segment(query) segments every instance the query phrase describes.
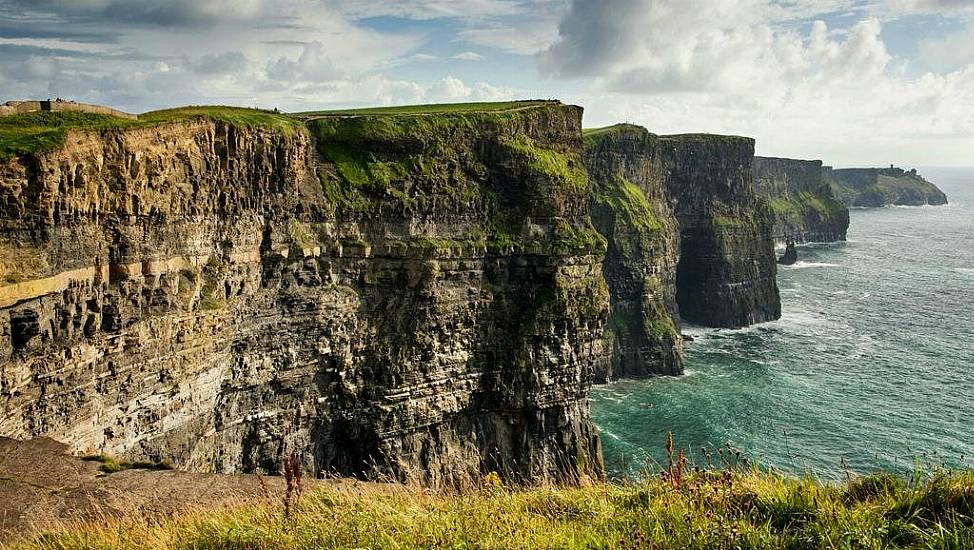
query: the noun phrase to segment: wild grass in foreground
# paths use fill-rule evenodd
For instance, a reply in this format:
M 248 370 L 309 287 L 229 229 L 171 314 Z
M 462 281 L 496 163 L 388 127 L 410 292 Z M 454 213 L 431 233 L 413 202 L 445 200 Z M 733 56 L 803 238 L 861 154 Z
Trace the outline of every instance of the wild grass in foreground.
M 110 548 L 143 549 L 200 548 L 292 549 L 301 548 L 782 548 L 974 548 L 974 473 L 936 473 L 917 483 L 888 474 L 879 474 L 836 485 L 783 476 L 750 468 L 685 473 L 680 465 L 657 478 L 629 485 L 604 484 L 578 488 L 503 488 L 496 476 L 485 478 L 484 489 L 452 495 L 436 494 L 406 487 L 363 483 L 315 489 L 288 507 L 270 502 L 227 510 L 190 512 L 174 517 L 131 518 L 49 533 L 16 547 L 25 549 Z

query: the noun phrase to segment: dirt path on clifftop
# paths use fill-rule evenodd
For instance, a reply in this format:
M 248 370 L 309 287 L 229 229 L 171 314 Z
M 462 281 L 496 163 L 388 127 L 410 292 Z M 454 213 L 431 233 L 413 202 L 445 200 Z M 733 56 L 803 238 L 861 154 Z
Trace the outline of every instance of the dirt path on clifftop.
M 0 546 L 62 525 L 130 514 L 168 515 L 195 509 L 210 509 L 233 506 L 269 498 L 279 503 L 285 487 L 283 478 L 263 475 L 264 489 L 257 475 L 204 474 L 175 471 L 132 469 L 106 474 L 101 469 L 101 463 L 68 454 L 66 445 L 47 438 L 24 441 L 0 437 Z M 306 485 L 318 485 L 326 482 L 311 479 Z

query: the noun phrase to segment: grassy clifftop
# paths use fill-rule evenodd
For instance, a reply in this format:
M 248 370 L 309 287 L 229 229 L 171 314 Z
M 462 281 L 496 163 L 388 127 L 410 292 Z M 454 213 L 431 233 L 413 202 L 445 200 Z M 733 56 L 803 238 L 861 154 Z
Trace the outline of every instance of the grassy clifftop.
M 277 502 L 226 509 L 183 513 L 174 517 L 107 519 L 99 525 L 60 529 L 14 547 L 24 549 L 116 548 L 149 549 L 190 548 L 290 549 L 295 548 L 594 548 L 697 549 L 866 548 L 971 548 L 974 544 L 974 475 L 938 473 L 922 482 L 912 482 L 890 475 L 876 475 L 834 484 L 785 477 L 752 469 L 684 473 L 674 466 L 666 476 L 633 485 L 597 485 L 581 488 L 506 489 L 488 474 L 482 490 L 455 495 L 435 494 L 405 487 L 362 484 L 350 487 L 317 489 L 286 509 Z
M 0 117 L 0 159 L 22 154 L 41 153 L 62 146 L 68 131 L 95 132 L 143 128 L 166 123 L 203 119 L 220 121 L 244 127 L 261 127 L 289 134 L 303 130 L 303 124 L 298 120 L 282 114 L 255 109 L 220 106 L 193 106 L 155 111 L 142 114 L 137 121 L 108 115 L 80 112 L 56 112 L 40 111 Z
M 508 111 L 546 105 L 558 105 L 559 101 L 549 100 L 523 100 L 523 101 L 432 104 L 393 106 L 313 111 L 294 113 L 294 116 L 305 118 L 312 118 L 320 116 L 365 115 L 403 115 L 457 113 Z

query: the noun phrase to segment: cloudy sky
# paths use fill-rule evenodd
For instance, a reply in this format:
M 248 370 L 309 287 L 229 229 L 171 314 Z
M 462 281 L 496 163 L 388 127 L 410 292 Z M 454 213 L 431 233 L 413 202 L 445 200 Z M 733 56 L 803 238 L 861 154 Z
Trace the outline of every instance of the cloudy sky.
M 107 104 L 137 112 L 183 104 L 232 104 L 298 110 L 368 105 L 523 98 L 556 98 L 586 107 L 585 126 L 599 126 L 628 120 L 658 133 L 705 132 L 755 136 L 759 154 L 822 159 L 834 165 L 974 165 L 974 0 L 69 0 L 0 0 L 0 95 L 5 99 L 62 97 Z

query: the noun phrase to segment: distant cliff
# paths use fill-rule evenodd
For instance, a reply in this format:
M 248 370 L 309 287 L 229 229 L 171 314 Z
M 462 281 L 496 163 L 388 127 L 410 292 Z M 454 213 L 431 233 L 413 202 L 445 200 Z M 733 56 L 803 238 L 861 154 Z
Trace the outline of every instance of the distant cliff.
M 890 166 L 890 168 L 867 168 L 835 169 L 825 166 L 823 173 L 825 179 L 833 188 L 837 197 L 847 206 L 858 207 L 877 207 L 893 205 L 904 206 L 944 205 L 948 202 L 945 194 L 932 183 L 923 178 L 915 169 L 908 171 Z
M 771 214 L 765 202 L 758 199 L 752 188 L 751 165 L 753 139 L 726 136 L 702 135 L 657 136 L 638 126 L 624 124 L 585 132 L 585 161 L 591 175 L 591 205 L 594 224 L 609 243 L 603 270 L 610 290 L 611 313 L 608 340 L 615 352 L 611 371 L 603 378 L 652 374 L 674 374 L 682 371 L 682 339 L 678 330 L 680 318 L 706 326 L 736 328 L 781 317 L 771 230 Z
M 835 196 L 831 187 L 824 177 L 822 162 L 818 160 L 803 160 L 763 157 L 754 157 L 754 182 L 756 190 L 769 201 L 774 217 L 773 235 L 777 242 L 828 242 L 845 241 L 850 220 L 848 209 Z

